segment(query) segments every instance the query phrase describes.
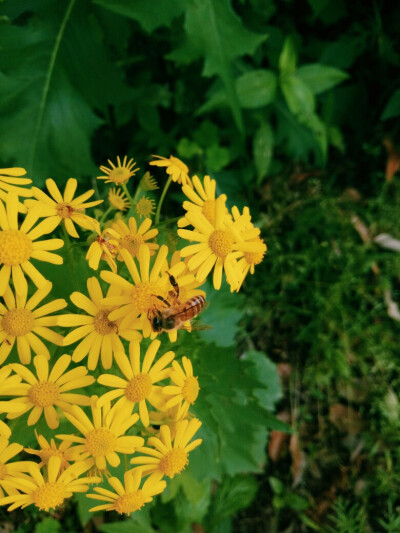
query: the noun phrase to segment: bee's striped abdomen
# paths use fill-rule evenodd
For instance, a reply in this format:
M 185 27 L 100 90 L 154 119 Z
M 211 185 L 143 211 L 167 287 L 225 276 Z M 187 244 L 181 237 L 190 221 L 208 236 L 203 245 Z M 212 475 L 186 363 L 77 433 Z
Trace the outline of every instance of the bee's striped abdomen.
M 182 318 L 185 322 L 186 320 L 190 320 L 199 314 L 202 310 L 205 304 L 205 299 L 202 295 L 198 295 L 189 299 L 185 304 L 183 309 L 179 314 Z

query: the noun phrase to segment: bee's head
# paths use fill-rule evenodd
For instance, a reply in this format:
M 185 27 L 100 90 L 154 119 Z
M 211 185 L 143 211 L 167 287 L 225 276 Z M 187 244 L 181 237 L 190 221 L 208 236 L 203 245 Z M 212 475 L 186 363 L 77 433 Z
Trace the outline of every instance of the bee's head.
M 150 321 L 151 325 L 152 328 L 154 332 L 159 333 L 162 331 L 162 318 L 160 313 L 158 311 L 157 313 L 152 316 L 153 317 L 148 317 Z

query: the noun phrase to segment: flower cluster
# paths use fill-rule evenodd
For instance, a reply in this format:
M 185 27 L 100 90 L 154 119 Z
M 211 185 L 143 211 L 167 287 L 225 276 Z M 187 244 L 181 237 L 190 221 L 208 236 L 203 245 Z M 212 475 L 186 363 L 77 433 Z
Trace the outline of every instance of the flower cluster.
M 85 492 L 89 498 L 100 501 L 91 511 L 103 510 L 129 514 L 140 509 L 166 488 L 166 481 L 183 471 L 189 463 L 189 455 L 203 440 L 195 437 L 202 424 L 191 411 L 201 390 L 190 359 L 184 355 L 178 362 L 175 351 L 162 347 L 166 332 L 171 342 L 177 342 L 182 330 L 192 330 L 191 320 L 204 308 L 206 295 L 201 286 L 212 271 L 214 289 L 221 288 L 223 272 L 232 291 L 238 291 L 245 277 L 263 259 L 266 247 L 246 208 L 241 212 L 235 207 L 229 212 L 224 194 L 216 195 L 216 182 L 207 175 L 202 181 L 196 176 L 190 177 L 188 168 L 180 159 L 157 157 L 150 165 L 164 168 L 169 176 L 158 203 L 154 222 L 155 200 L 147 195 L 159 187 L 148 171 L 139 179 L 134 195 L 127 189 L 139 171 L 133 159 L 124 158 L 100 167 L 104 174 L 97 178 L 113 185 L 107 195 L 109 207 L 101 208 L 102 199 L 93 200 L 94 189 L 77 195 L 78 181 L 70 177 L 62 193 L 52 178 L 46 181 L 47 193 L 33 185 L 22 168 L 0 170 L 0 362 L 0 483 L 0 505 L 7 505 L 9 510 L 30 505 L 46 511 L 57 508 L 76 492 Z M 172 180 L 180 185 L 187 199 L 182 203 L 185 213 L 178 223 L 178 247 L 172 249 L 159 239 L 158 225 L 162 202 Z M 86 268 L 76 273 L 73 257 L 81 248 L 70 241 L 79 238 L 86 231 L 87 265 L 97 274 L 82 280 Z M 51 297 L 56 281 L 68 277 L 67 268 L 53 278 L 44 264 L 55 265 L 54 271 L 64 262 L 64 253 L 71 273 L 60 288 L 72 286 L 77 290 L 61 294 L 69 299 Z M 12 426 L 27 425 L 30 448 L 13 441 Z M 124 457 L 125 471 L 122 481 L 112 471 L 121 464 Z M 44 434 L 32 429 L 40 420 L 49 428 Z M 55 236 L 60 225 L 63 239 Z M 86 211 L 96 207 L 92 217 Z

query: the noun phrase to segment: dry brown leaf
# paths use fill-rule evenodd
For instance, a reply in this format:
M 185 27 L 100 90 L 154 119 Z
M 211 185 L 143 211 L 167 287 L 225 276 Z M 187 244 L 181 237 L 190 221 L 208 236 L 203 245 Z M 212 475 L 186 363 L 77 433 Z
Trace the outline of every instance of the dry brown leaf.
M 292 366 L 288 363 L 278 363 L 277 366 L 277 372 L 281 379 L 283 380 L 287 380 L 290 376 L 292 371 Z
M 292 458 L 292 464 L 291 468 L 292 476 L 292 487 L 296 487 L 301 483 L 305 469 L 306 465 L 306 455 L 302 450 L 300 446 L 300 442 L 298 434 L 292 434 L 290 440 L 289 447 Z
M 335 404 L 330 407 L 330 412 L 329 417 L 332 424 L 340 431 L 352 434 L 354 435 L 359 433 L 362 428 L 362 420 L 360 416 L 357 411 L 350 407 L 342 404 Z
M 286 442 L 289 436 L 288 433 L 277 430 L 272 430 L 270 433 L 268 445 L 268 453 L 269 457 L 272 461 L 277 462 L 283 451 Z M 282 421 L 286 423 L 290 423 L 290 415 L 287 411 L 283 411 L 277 414 L 277 418 Z
M 369 230 L 366 225 L 362 222 L 358 216 L 354 214 L 352 214 L 351 219 L 352 224 L 355 229 L 364 243 L 368 243 L 372 240 Z
M 384 294 L 385 302 L 387 306 L 387 313 L 389 317 L 397 321 L 400 321 L 400 310 L 398 304 L 392 299 L 392 295 L 390 290 L 386 290 Z
M 383 144 L 387 151 L 388 159 L 387 157 L 385 176 L 386 181 L 389 182 L 393 181 L 393 178 L 400 168 L 400 156 L 392 141 L 388 138 L 383 139 Z

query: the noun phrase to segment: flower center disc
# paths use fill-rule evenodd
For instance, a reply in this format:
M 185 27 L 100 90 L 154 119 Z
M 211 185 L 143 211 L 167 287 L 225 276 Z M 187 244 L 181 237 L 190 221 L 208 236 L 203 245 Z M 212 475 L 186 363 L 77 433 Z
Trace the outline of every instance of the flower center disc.
M 171 478 L 176 474 L 180 473 L 185 467 L 188 463 L 188 454 L 183 449 L 179 448 L 174 448 L 163 457 L 160 462 L 159 467 L 163 473 Z
M 197 378 L 192 376 L 189 376 L 185 381 L 185 383 L 182 389 L 182 395 L 187 402 L 191 404 L 192 404 L 196 401 L 200 389 Z
M 158 299 L 155 295 L 160 294 L 160 288 L 156 284 L 149 282 L 144 282 L 134 286 L 131 293 L 133 305 L 142 313 L 147 313 L 148 310 L 157 307 L 157 303 L 160 303 Z
M 233 240 L 227 232 L 223 230 L 216 230 L 209 236 L 209 245 L 214 254 L 221 258 L 225 258 L 232 250 Z
M 132 402 L 138 402 L 143 400 L 147 398 L 151 391 L 152 387 L 152 382 L 150 377 L 146 374 L 138 374 L 131 379 L 128 384 L 125 390 L 125 395 L 128 400 Z
M 9 334 L 13 336 L 22 336 L 26 334 L 31 331 L 34 325 L 34 319 L 30 310 L 14 308 L 6 312 L 3 317 L 1 323 L 4 330 Z
M 65 490 L 64 486 L 60 483 L 54 482 L 48 482 L 44 485 L 39 487 L 33 492 L 32 497 L 34 502 L 37 507 L 41 510 L 47 511 L 52 508 L 55 508 L 62 504 L 65 498 Z
M 123 184 L 127 182 L 131 176 L 132 175 L 130 171 L 126 168 L 114 168 L 109 174 L 109 179 L 115 183 L 118 184 Z
M 120 242 L 120 248 L 122 248 L 126 249 L 134 258 L 138 255 L 140 247 L 144 242 L 144 240 L 142 236 L 138 234 L 137 235 L 133 235 L 129 234 L 131 235 L 126 235 Z
M 259 264 L 262 262 L 264 255 L 265 252 L 245 252 L 244 255 L 246 262 L 250 265 L 254 264 L 255 265 Z
M 115 509 L 118 513 L 123 514 L 129 514 L 138 510 L 146 503 L 142 490 L 138 490 L 133 493 L 129 493 L 119 497 L 115 503 Z
M 59 386 L 54 383 L 45 381 L 47 382 L 39 382 L 32 386 L 28 394 L 30 401 L 35 405 L 41 407 L 47 407 L 53 405 L 59 398 Z
M 100 456 L 104 456 L 114 451 L 117 440 L 115 436 L 111 431 L 106 428 L 100 428 L 92 431 L 87 434 L 86 439 L 86 447 L 88 451 L 92 456 L 96 457 Z
M 98 313 L 94 318 L 94 327 L 97 333 L 103 336 L 108 335 L 113 333 L 117 333 L 118 329 L 117 325 L 113 322 L 108 319 L 108 315 L 110 311 L 103 310 Z
M 59 203 L 56 207 L 56 211 L 59 216 L 63 218 L 70 218 L 72 215 L 74 211 L 73 207 L 70 204 L 66 203 Z
M 214 224 L 215 218 L 215 200 L 209 199 L 204 202 L 202 208 L 202 212 L 203 214 L 211 224 Z
M 146 217 L 150 216 L 153 212 L 153 203 L 149 198 L 143 197 L 138 201 L 136 205 L 136 209 L 137 213 L 141 216 Z
M 30 258 L 32 250 L 32 241 L 23 231 L 10 229 L 6 230 L 0 231 L 0 263 L 10 266 L 18 265 L 25 262 Z

